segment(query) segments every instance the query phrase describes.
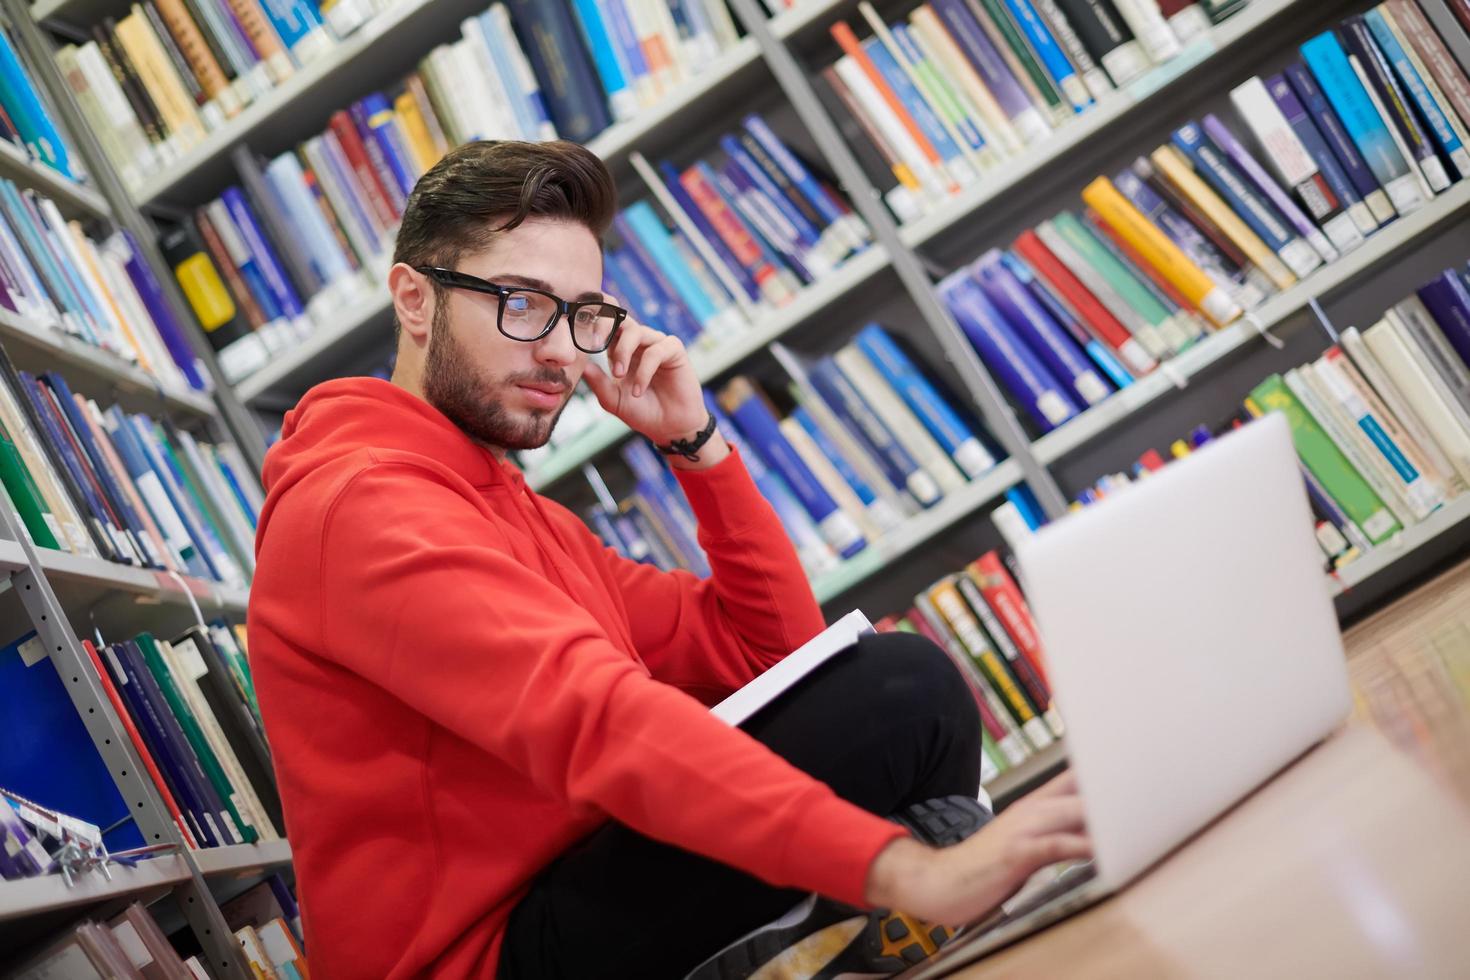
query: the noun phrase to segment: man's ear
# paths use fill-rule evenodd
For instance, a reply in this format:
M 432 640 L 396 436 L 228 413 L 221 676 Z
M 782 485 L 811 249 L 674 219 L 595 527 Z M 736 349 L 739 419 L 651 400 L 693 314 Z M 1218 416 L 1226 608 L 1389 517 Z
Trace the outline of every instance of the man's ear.
M 435 303 L 434 292 L 425 276 L 403 263 L 395 263 L 388 272 L 387 282 L 398 322 L 403 332 L 417 345 L 427 345 L 431 332 Z

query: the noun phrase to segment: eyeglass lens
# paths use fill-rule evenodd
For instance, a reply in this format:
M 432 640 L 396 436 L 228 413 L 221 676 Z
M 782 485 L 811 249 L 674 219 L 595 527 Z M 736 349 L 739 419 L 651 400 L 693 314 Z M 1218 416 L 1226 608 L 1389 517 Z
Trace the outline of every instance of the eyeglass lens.
M 513 339 L 535 340 L 557 316 L 559 309 L 557 302 L 545 294 L 527 290 L 510 290 L 504 296 L 501 323 L 502 330 Z M 604 349 L 608 344 L 618 323 L 617 308 L 610 305 L 593 303 L 577 307 L 572 317 L 572 329 L 576 345 L 585 351 L 594 352 Z

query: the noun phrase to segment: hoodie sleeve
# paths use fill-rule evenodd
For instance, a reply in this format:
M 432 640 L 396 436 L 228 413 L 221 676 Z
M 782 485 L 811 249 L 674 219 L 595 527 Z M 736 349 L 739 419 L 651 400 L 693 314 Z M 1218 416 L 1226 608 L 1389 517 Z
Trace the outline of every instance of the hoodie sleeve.
M 697 520 L 699 542 L 709 560 L 712 575 L 704 580 L 684 571 L 667 572 L 606 552 L 606 562 L 627 607 L 636 649 L 655 677 L 712 703 L 742 686 L 823 630 L 825 622 L 794 548 L 770 505 L 760 494 L 736 451 L 709 470 L 675 471 Z
M 357 474 L 335 498 L 323 524 L 320 574 L 322 654 L 388 691 L 428 718 L 507 763 L 543 792 L 574 805 L 592 805 L 640 833 L 739 867 L 774 885 L 817 891 L 840 900 L 863 905 L 867 870 L 880 849 L 904 831 L 896 825 L 849 804 L 742 732 L 715 720 L 696 699 L 651 678 L 635 660 L 615 647 L 589 613 L 513 558 L 491 525 L 443 478 L 414 466 L 382 462 Z

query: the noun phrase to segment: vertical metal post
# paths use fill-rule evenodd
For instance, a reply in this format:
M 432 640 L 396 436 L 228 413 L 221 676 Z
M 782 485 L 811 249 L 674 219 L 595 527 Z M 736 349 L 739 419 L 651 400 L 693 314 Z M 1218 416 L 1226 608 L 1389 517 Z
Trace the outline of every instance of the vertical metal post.
M 183 324 L 186 339 L 212 379 L 215 389 L 213 396 L 218 416 L 258 475 L 266 448 L 262 425 L 238 399 L 223 376 L 209 344 L 156 245 L 157 230 L 137 208 L 85 118 L 55 62 L 52 42 L 35 22 L 25 0 L 0 0 L 15 36 L 37 71 L 38 80 L 49 92 L 71 146 L 81 155 L 91 180 L 111 206 L 115 223 L 131 232 L 142 252 L 141 258 L 155 271 L 175 317 Z
M 1053 476 L 1031 451 L 1031 442 L 1012 409 L 940 299 L 918 256 L 902 242 L 898 227 L 814 91 L 807 73 L 787 46 L 771 30 L 767 16 L 755 0 L 730 0 L 731 6 L 761 50 L 768 67 L 839 180 L 849 189 L 855 207 L 872 230 L 876 240 L 889 254 L 892 265 L 928 327 L 935 333 L 990 430 L 1021 468 L 1024 478 L 1049 516 L 1056 517 L 1067 512 L 1067 502 Z

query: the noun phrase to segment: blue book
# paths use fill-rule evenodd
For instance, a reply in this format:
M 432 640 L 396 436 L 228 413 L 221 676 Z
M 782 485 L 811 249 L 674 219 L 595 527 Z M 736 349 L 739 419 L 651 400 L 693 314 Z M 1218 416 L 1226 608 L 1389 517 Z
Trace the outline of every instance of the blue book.
M 1005 386 L 1044 432 L 1048 431 L 1076 416 L 1079 410 L 1064 386 L 1017 336 L 966 269 L 961 269 L 940 281 L 939 291 L 962 330 L 985 364 Z
M 862 42 L 862 46 L 877 69 L 939 156 L 950 165 L 959 160 L 959 166 L 966 167 L 961 149 L 950 137 L 933 109 L 903 71 L 895 57 L 877 37 Z
M 1032 531 L 1036 531 L 1048 522 L 1045 512 L 1027 484 L 1020 484 L 1006 491 L 1006 497 L 1016 508 L 1023 520 Z
M 992 468 L 996 461 L 971 428 L 952 407 L 931 381 L 881 325 L 869 322 L 855 337 L 857 346 L 940 445 L 955 461 L 967 476 L 973 478 Z
M 1284 75 L 1280 74 L 1265 77 L 1262 83 L 1296 136 L 1313 160 L 1332 194 L 1343 204 L 1360 232 L 1370 234 L 1377 228 L 1379 221 L 1363 201 L 1362 194 L 1350 179 L 1344 167 L 1328 145 L 1317 125 Z
M 1176 244 L 1197 266 L 1231 287 L 1232 294 L 1241 297 L 1248 281 L 1244 271 L 1194 224 L 1165 200 L 1149 182 L 1146 175 L 1153 174 L 1152 164 L 1145 158 L 1138 158 L 1131 169 L 1119 171 L 1112 179 L 1115 187 L 1151 222 Z M 1253 307 L 1263 296 L 1253 293 L 1252 302 L 1240 304 Z
M 772 507 L 808 570 L 820 570 L 833 562 L 834 554 L 822 537 L 817 526 L 780 474 L 766 466 L 759 454 L 748 445 L 737 427 L 719 406 L 713 394 L 706 389 L 705 402 L 727 442 L 739 455 L 757 488 Z
M 903 23 L 896 23 L 890 26 L 890 33 L 904 60 L 913 65 L 919 65 L 927 60 L 923 50 L 915 40 L 908 25 Z M 971 149 L 977 152 L 983 149 L 986 144 L 985 138 L 968 114 L 964 114 L 952 124 Z M 942 67 L 938 65 L 931 65 L 935 72 L 943 72 Z
M 222 582 L 227 581 L 226 572 L 233 564 L 232 560 L 228 565 L 221 563 L 223 550 L 208 527 L 204 525 L 182 488 L 179 480 L 157 443 L 157 435 L 152 429 L 150 420 L 143 416 L 124 417 L 125 424 L 130 426 L 146 459 L 161 483 L 165 492 L 209 571 L 209 578 Z
M 7 178 L 0 178 L 0 200 L 9 218 L 10 227 L 27 254 L 33 268 L 39 275 L 47 288 L 56 298 L 60 307 L 83 321 L 83 328 L 95 331 L 95 326 L 90 322 L 89 307 L 84 303 L 63 266 L 42 236 L 24 203 L 14 183 Z
M 507 0 L 522 47 L 538 78 L 545 87 L 543 94 L 558 134 L 574 142 L 588 142 L 612 122 L 602 89 L 567 5 L 536 0 Z
M 719 144 L 734 165 L 745 173 L 750 183 L 768 198 L 793 229 L 804 255 L 808 255 L 818 245 L 820 238 L 820 229 L 813 225 L 746 150 L 744 146 L 731 134 L 721 135 Z
M 135 551 L 144 564 L 163 568 L 163 556 L 156 551 L 140 517 L 131 505 L 131 501 L 117 481 L 89 425 L 64 378 L 54 372 L 44 372 L 38 380 L 49 390 L 54 404 L 60 409 L 62 425 L 70 434 L 79 450 L 80 461 L 93 477 L 102 497 Z
M 1334 30 L 1339 42 L 1347 53 L 1354 67 L 1360 70 L 1368 92 L 1376 98 L 1375 109 L 1388 128 L 1399 137 L 1398 147 L 1434 192 L 1441 192 L 1449 186 L 1451 179 L 1430 138 L 1421 125 L 1410 103 L 1410 98 L 1373 37 L 1371 31 L 1362 17 L 1354 14 L 1346 19 Z
M 1410 212 L 1425 204 L 1425 197 L 1410 163 L 1404 158 L 1350 63 L 1336 35 L 1329 30 L 1312 38 L 1300 46 L 1300 51 L 1317 82 L 1377 181 L 1388 195 L 1395 209 L 1402 214 Z
M 502 89 L 523 139 L 532 140 L 537 138 L 540 120 L 534 111 L 528 93 L 524 92 L 524 82 L 492 12 L 488 10 L 478 15 L 476 19 L 490 55 L 489 59 Z
M 614 257 L 612 270 L 625 289 L 629 290 L 631 302 L 647 305 L 653 322 L 663 331 L 678 336 L 687 344 L 693 344 L 702 333 L 702 327 L 664 279 L 642 248 L 629 232 L 623 248 L 606 253 Z
M 851 215 L 831 221 L 814 207 L 806 194 L 795 183 L 789 173 L 751 132 L 741 129 L 735 137 L 753 164 L 760 168 L 777 188 L 788 203 L 802 215 L 809 227 L 817 230 L 817 253 L 821 255 L 832 265 L 838 264 L 854 251 L 862 248 L 863 242 L 850 225 Z
M 298 230 L 306 257 L 324 283 L 334 283 L 353 273 L 334 234 L 306 183 L 304 172 L 296 155 L 288 152 L 277 157 L 265 167 L 265 176 L 285 205 L 286 213 L 290 214 L 293 227 Z
M 624 444 L 620 454 L 637 479 L 639 491 L 649 502 L 656 515 L 671 533 L 678 548 L 686 557 L 685 566 L 705 578 L 709 573 L 707 558 L 698 542 L 698 525 L 681 487 L 673 474 L 644 439 L 634 439 Z
M 604 19 L 627 79 L 635 86 L 650 79 L 651 73 L 625 4 L 625 0 L 597 0 L 597 6 Z
M 202 557 L 198 546 L 190 536 L 179 515 L 163 488 L 159 478 L 150 465 L 130 426 L 126 424 L 120 408 L 113 406 L 107 412 L 108 429 L 115 448 L 124 465 L 167 543 L 189 574 L 201 578 L 210 578 L 210 571 Z
M 1288 83 L 1316 124 L 1333 155 L 1377 222 L 1381 224 L 1393 219 L 1396 212 L 1386 193 L 1361 155 L 1343 123 L 1323 93 L 1312 73 L 1303 62 L 1290 62 L 1283 71 Z
M 1470 287 L 1454 269 L 1448 269 L 1419 288 L 1416 293 L 1453 349 L 1466 366 L 1470 368 Z
M 1131 373 L 1106 345 L 1088 333 L 1075 312 L 1018 256 L 1006 251 L 1002 256 L 1006 266 L 1025 287 L 1032 297 L 1086 352 L 1093 362 L 1116 387 L 1121 388 L 1133 383 L 1134 379 Z
M 790 276 L 789 263 L 775 241 L 781 238 L 779 217 L 774 226 L 765 212 L 753 213 L 751 201 L 744 199 L 742 188 L 753 188 L 753 184 L 742 179 L 741 186 L 732 181 L 724 169 L 717 171 L 704 160 L 697 160 L 692 167 L 709 187 L 718 195 L 728 211 L 745 230 L 759 251 L 763 263 L 756 263 L 747 268 L 764 275 L 768 266 L 777 276 Z M 753 278 L 758 273 L 751 271 Z
M 411 192 L 416 181 L 416 175 L 412 156 L 398 128 L 396 116 L 390 103 L 382 93 L 374 92 L 360 100 L 361 112 L 372 139 L 376 141 L 383 155 L 393 179 L 405 199 Z
M 83 516 L 90 514 L 90 520 L 107 544 L 104 553 L 113 560 L 128 564 L 139 564 L 138 554 L 122 530 L 119 522 L 102 497 L 99 487 L 93 482 L 64 426 L 50 402 L 50 395 L 29 372 L 19 372 L 20 396 L 31 404 L 38 436 L 48 443 L 52 453 L 76 489 L 84 509 Z
M 847 429 L 853 438 L 870 453 L 896 492 L 909 494 L 923 506 L 928 507 L 938 502 L 942 493 L 937 483 L 917 462 L 888 426 L 871 408 L 829 355 L 821 359 L 808 370 L 808 380 L 831 412 Z
M 821 453 L 831 464 L 842 480 L 854 494 L 865 508 L 875 503 L 878 499 L 873 489 L 854 469 L 850 460 L 832 440 L 828 433 L 817 424 L 805 407 L 797 406 L 790 415 L 808 435 Z
M 749 272 L 737 258 L 684 187 L 679 178 L 679 172 L 668 160 L 658 162 L 657 168 L 666 189 L 679 207 L 699 231 L 752 302 L 759 302 L 761 297 L 759 287 Z
M 646 502 L 636 494 L 627 499 L 623 505 L 628 508 L 625 517 L 638 537 L 648 545 L 650 562 L 663 571 L 672 571 L 683 567 L 682 561 L 672 548 L 672 544 L 666 544 L 664 536 L 660 535 L 655 528 L 655 521 Z
M 856 220 L 854 216 L 844 213 L 831 199 L 808 169 L 775 134 L 759 115 L 751 114 L 742 118 L 742 126 L 766 151 L 788 176 L 793 184 L 828 224 L 839 224 Z
M 742 168 L 732 161 L 728 161 L 721 169 L 713 174 L 713 185 L 752 229 L 758 242 L 766 249 L 772 251 L 771 260 L 784 265 L 791 270 L 802 283 L 811 283 L 815 277 L 804 261 L 805 249 L 799 240 L 796 228 L 789 223 L 770 198 L 758 188 Z
M 1304 239 L 1300 238 L 1274 205 L 1256 190 L 1234 164 L 1193 121 L 1173 131 L 1171 141 L 1190 161 L 1198 173 L 1237 214 L 1298 277 L 1304 276 L 1322 263 L 1321 257 Z
M 623 557 L 632 559 L 621 536 L 618 532 L 610 515 L 599 506 L 588 507 L 583 513 L 584 520 L 606 547 L 614 549 Z
M 631 117 L 638 108 L 637 100 L 624 75 L 611 38 L 596 0 L 572 0 L 572 7 L 614 117 L 619 120 Z
M 221 198 L 245 246 L 248 250 L 277 308 L 288 318 L 292 320 L 305 315 L 305 309 L 294 287 L 265 238 L 255 217 L 252 207 L 239 187 L 230 186 L 222 193 Z
M 844 513 L 818 481 L 782 434 L 776 418 L 752 384 L 746 379 L 738 378 L 727 387 L 721 399 L 732 419 L 766 464 L 782 475 L 821 532 L 823 539 L 840 557 L 849 558 L 861 551 L 867 543 L 860 530 L 848 515 Z
M 989 35 L 983 30 L 964 0 L 932 0 L 932 8 L 986 88 L 990 90 L 1005 115 L 1015 124 L 1022 138 L 1030 142 L 1049 129 L 1042 115 L 1022 88 Z
M 39 195 L 33 190 L 20 191 L 13 182 L 5 180 L 5 191 L 39 242 L 52 258 L 63 283 L 76 304 L 76 312 L 95 333 L 102 334 L 110 332 L 108 315 L 103 311 L 101 298 L 84 282 L 80 271 L 70 259 L 68 249 L 57 239 L 61 232 L 45 217 L 38 203 Z
M 165 346 L 192 389 L 199 391 L 211 390 L 204 380 L 203 366 L 191 348 L 171 307 L 164 298 L 162 287 L 149 264 L 142 260 L 136 241 L 127 229 L 119 229 L 118 239 L 112 243 L 126 257 L 124 267 L 151 320 L 157 327 Z
M 83 819 L 102 828 L 113 828 L 103 839 L 111 850 L 142 846 L 144 837 L 129 816 L 129 806 L 117 789 L 57 669 L 47 654 L 48 649 L 34 632 L 29 632 L 0 649 L 0 716 L 3 720 L 4 742 L 0 749 L 0 785 L 45 807 Z M 0 799 L 0 808 L 9 805 Z
M 646 564 L 657 564 L 650 544 L 631 515 L 624 513 L 610 514 L 610 522 L 619 542 L 619 549 L 630 559 Z
M 206 207 L 202 220 L 212 225 L 223 244 L 247 289 L 259 307 L 266 321 L 273 322 L 286 317 L 286 313 L 279 304 L 277 291 L 271 288 L 260 265 L 246 244 L 245 239 L 229 210 L 228 206 L 222 198 Z
M 1470 154 L 1451 124 L 1445 108 L 1435 99 L 1378 7 L 1364 13 L 1363 19 L 1382 53 L 1427 125 L 1429 133 L 1439 150 L 1450 162 L 1460 180 L 1470 175 Z
M 1092 368 L 1082 351 L 1063 327 L 1055 321 L 1005 264 L 1000 249 L 990 249 L 974 264 L 975 276 L 994 307 L 1001 313 L 1016 334 L 1039 357 L 1055 377 L 1064 381 L 1079 404 L 1091 405 L 1099 403 L 1112 393 L 1112 389 Z
M 624 239 L 635 238 L 646 254 L 703 328 L 709 328 L 720 312 L 714 301 L 703 289 L 675 247 L 671 233 L 646 201 L 638 201 L 626 208 L 614 221 Z
M 1076 113 L 1089 107 L 1093 101 L 1085 85 L 1068 58 L 1058 44 L 1050 29 L 1037 12 L 1029 0 L 1005 0 L 1005 4 L 1040 62 L 1043 69 L 1051 78 L 1057 88 L 1072 105 Z
M 309 46 L 329 43 L 330 39 L 318 10 L 310 0 L 269 0 L 260 4 L 284 45 L 303 63 L 310 60 Z M 304 41 L 308 48 L 297 49 Z
M 0 30 L 0 101 L 15 126 L 18 134 L 34 158 L 69 178 L 77 179 L 68 156 L 67 148 L 9 40 L 7 32 Z

